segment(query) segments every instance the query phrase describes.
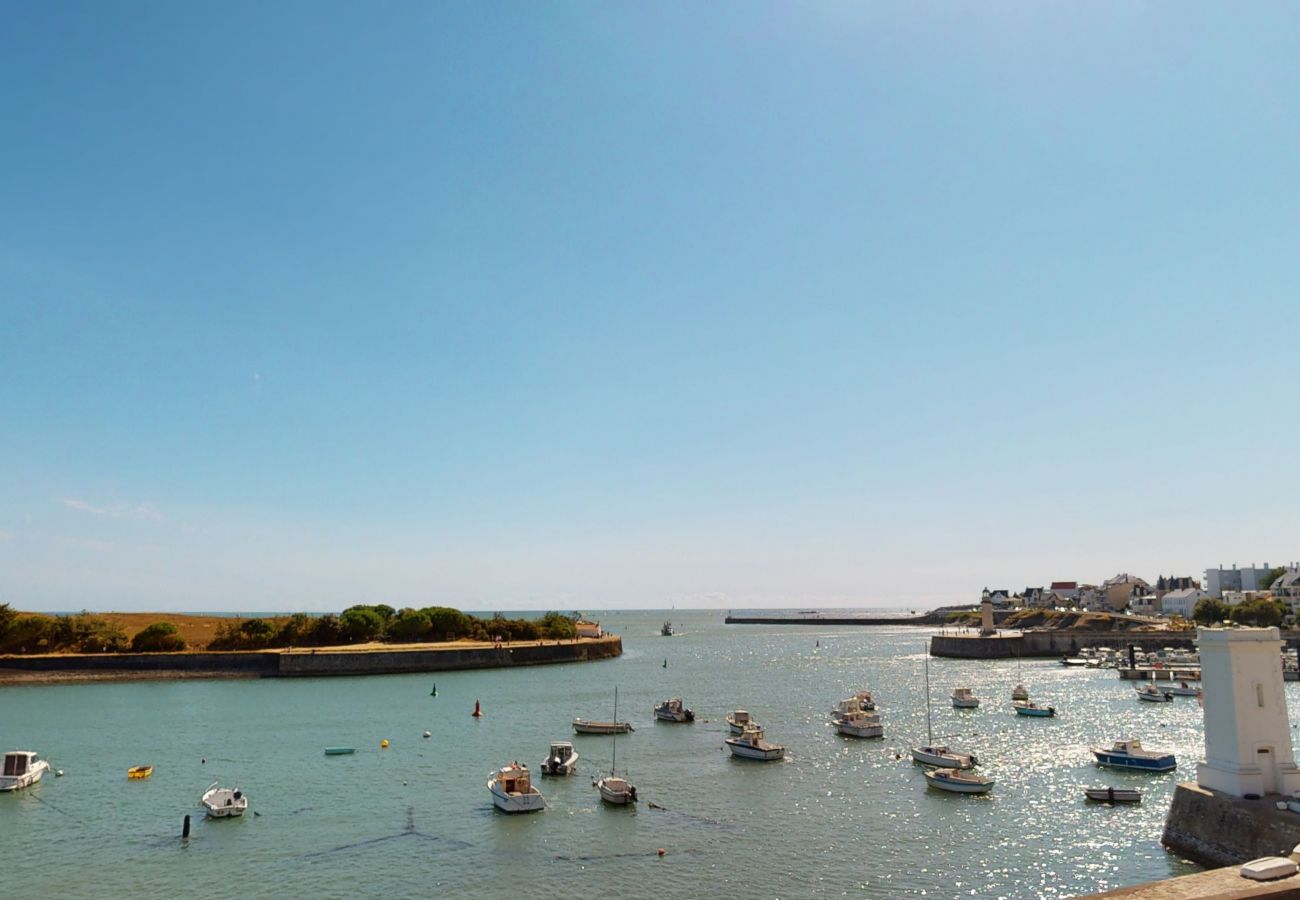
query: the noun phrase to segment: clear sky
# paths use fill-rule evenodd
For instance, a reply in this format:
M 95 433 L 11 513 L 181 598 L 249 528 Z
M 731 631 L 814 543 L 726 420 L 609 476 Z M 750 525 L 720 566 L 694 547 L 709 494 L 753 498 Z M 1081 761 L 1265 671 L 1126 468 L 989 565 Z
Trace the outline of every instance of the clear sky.
M 908 606 L 975 599 L 982 588 L 1174 573 L 1300 558 L 1300 350 L 1300 7 L 1292 3 L 824 3 L 2 2 L 0 33 L 0 600 L 27 609 L 335 610 L 355 602 L 497 608 Z

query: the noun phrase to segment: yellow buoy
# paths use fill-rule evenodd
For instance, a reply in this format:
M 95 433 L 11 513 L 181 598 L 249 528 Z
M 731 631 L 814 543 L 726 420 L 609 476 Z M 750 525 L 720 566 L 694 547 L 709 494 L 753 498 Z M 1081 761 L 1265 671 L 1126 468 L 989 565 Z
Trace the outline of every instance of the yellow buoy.
M 381 741 L 380 747 L 385 749 L 389 747 L 389 742 L 386 738 Z

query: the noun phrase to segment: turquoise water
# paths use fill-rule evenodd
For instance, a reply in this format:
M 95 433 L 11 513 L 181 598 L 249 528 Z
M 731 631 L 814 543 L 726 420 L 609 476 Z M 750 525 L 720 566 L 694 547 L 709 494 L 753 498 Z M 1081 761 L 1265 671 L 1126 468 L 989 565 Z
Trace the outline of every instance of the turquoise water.
M 624 637 L 625 655 L 605 662 L 495 671 L 341 679 L 130 683 L 0 688 L 0 743 L 38 751 L 67 775 L 0 799 L 0 846 L 6 847 L 4 897 L 180 896 L 200 891 L 259 897 L 569 896 L 699 897 L 738 892 L 747 897 L 913 896 L 1040 897 L 1085 893 L 1193 871 L 1158 845 L 1173 784 L 1192 775 L 1201 751 L 1201 714 L 1193 698 L 1146 705 L 1113 672 L 1067 669 L 1051 661 L 1024 662 L 1020 675 L 1035 699 L 1057 705 L 1057 720 L 1018 719 L 1008 705 L 1016 663 L 930 660 L 935 735 L 977 752 L 998 784 L 990 797 L 951 796 L 928 788 L 906 749 L 925 737 L 922 629 L 725 626 L 720 612 L 673 612 L 680 636 L 658 637 L 664 612 L 610 612 L 599 618 Z M 493 812 L 485 781 L 492 768 L 516 759 L 535 768 L 553 739 L 572 739 L 582 757 L 577 778 L 538 780 L 549 805 L 542 814 L 514 818 Z M 590 776 L 609 765 L 610 739 L 571 735 L 573 716 L 608 718 L 616 684 L 621 712 L 638 730 L 618 743 L 619 768 L 627 767 L 643 801 L 637 810 L 603 807 Z M 1156 776 L 1108 772 L 1094 767 L 1088 746 L 1130 736 L 1179 754 L 1180 772 Z M 722 748 L 727 710 L 748 708 L 789 751 L 782 763 L 736 762 Z M 835 735 L 826 715 L 837 699 L 864 685 L 876 692 L 887 729 L 884 740 L 856 741 Z M 259 815 L 231 821 L 204 821 L 196 805 L 201 792 L 215 779 L 243 787 Z M 1112 808 L 1084 803 L 1082 788 L 1106 784 L 1144 787 L 1143 804 Z M 694 725 L 654 724 L 651 706 L 669 695 L 682 695 L 698 716 Z M 971 686 L 985 703 L 978 711 L 953 711 L 946 696 L 958 683 Z M 125 769 L 140 762 L 156 765 L 152 780 L 128 783 Z M 331 745 L 356 746 L 356 756 L 324 757 Z M 182 817 L 195 816 L 189 842 L 179 840 Z M 477 698 L 487 714 L 479 721 L 469 717 Z

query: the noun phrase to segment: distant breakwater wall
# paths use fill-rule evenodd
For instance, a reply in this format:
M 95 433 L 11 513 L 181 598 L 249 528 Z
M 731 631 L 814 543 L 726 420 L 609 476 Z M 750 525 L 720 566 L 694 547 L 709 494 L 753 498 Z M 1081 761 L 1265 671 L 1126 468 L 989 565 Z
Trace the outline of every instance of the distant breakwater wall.
M 729 616 L 725 617 L 725 624 L 795 625 L 844 625 L 861 626 L 884 625 L 906 625 L 923 626 L 937 624 L 922 616 L 882 617 L 808 617 L 786 616 L 781 617 Z
M 589 661 L 616 657 L 622 654 L 621 637 L 611 636 L 597 639 L 499 647 L 486 646 L 368 650 L 311 650 L 140 654 L 136 653 L 57 656 L 0 656 L 0 670 L 58 673 L 103 673 L 179 672 L 256 677 L 305 677 L 374 675 L 507 667 Z
M 1111 647 L 1122 651 L 1132 645 L 1147 651 L 1168 647 L 1189 649 L 1194 646 L 1195 632 L 1188 632 L 1185 636 L 1161 632 L 1087 632 L 1064 630 L 1051 630 L 998 635 L 985 637 L 974 634 L 939 634 L 931 637 L 930 652 L 933 656 L 950 658 L 979 659 L 1058 657 L 1076 653 L 1087 647 Z

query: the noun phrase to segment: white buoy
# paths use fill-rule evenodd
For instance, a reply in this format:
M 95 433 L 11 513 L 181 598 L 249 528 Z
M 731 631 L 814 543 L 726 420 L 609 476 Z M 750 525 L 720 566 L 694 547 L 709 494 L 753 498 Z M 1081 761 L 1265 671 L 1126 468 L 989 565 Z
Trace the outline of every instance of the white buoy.
M 426 729 L 423 733 L 423 737 L 427 739 L 431 737 L 431 732 L 427 730 Z

